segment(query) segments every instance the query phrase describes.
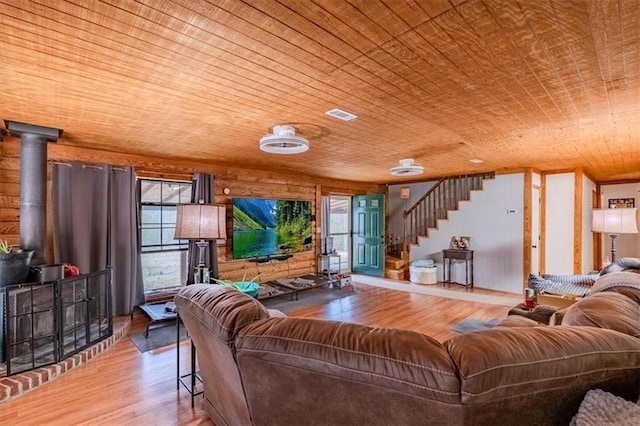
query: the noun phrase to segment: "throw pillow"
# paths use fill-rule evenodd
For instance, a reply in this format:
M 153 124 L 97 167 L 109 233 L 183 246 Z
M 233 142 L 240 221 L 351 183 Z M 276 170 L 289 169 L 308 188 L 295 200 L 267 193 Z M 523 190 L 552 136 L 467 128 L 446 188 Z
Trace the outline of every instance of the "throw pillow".
M 607 266 L 600 271 L 600 276 L 613 272 L 629 271 L 632 272 L 640 273 L 640 258 L 626 257 L 617 260 Z
M 636 425 L 640 424 L 640 407 L 632 402 L 627 401 L 622 398 L 600 389 L 593 389 L 588 391 L 578 410 L 577 414 L 571 420 L 570 426 L 613 426 Z

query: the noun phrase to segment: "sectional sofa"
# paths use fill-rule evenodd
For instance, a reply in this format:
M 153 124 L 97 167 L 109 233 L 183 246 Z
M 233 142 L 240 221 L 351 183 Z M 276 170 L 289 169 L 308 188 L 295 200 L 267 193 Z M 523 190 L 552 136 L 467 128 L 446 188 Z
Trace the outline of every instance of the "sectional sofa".
M 531 425 L 568 425 L 588 390 L 598 389 L 634 402 L 638 400 L 640 389 L 640 275 L 623 272 L 617 281 L 612 273 L 602 285 L 595 284 L 591 295 L 575 303 L 565 314 L 562 325 L 546 326 L 523 317 L 519 320 L 509 319 L 494 329 L 463 334 L 441 343 L 428 336 L 408 330 L 374 328 L 350 323 L 289 317 L 272 317 L 260 302 L 232 288 L 214 285 L 191 285 L 180 291 L 175 299 L 178 311 L 196 346 L 199 367 L 204 384 L 204 408 L 217 425 Z

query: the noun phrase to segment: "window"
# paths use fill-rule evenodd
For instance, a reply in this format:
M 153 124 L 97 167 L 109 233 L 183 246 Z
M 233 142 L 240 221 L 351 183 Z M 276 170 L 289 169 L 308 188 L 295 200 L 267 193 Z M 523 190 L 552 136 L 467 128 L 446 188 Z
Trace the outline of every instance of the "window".
M 341 262 L 341 272 L 351 271 L 351 263 L 350 259 L 351 255 L 351 197 L 344 196 L 330 195 L 330 236 L 333 237 L 333 248 L 340 254 Z
M 191 195 L 191 182 L 139 179 L 140 221 L 141 247 L 142 251 L 141 260 L 145 290 L 150 290 L 181 285 L 186 283 L 188 240 L 174 240 L 174 235 L 177 205 L 190 203 Z

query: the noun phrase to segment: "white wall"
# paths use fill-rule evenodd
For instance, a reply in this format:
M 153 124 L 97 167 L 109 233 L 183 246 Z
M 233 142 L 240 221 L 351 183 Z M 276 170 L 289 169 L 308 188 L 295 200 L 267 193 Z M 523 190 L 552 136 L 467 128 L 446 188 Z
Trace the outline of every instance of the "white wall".
M 436 262 L 438 269 L 438 280 L 443 280 L 442 250 L 448 247 L 452 236 L 471 236 L 471 248 L 474 252 L 475 268 L 475 286 L 484 288 L 517 293 L 522 293 L 523 284 L 524 204 L 524 173 L 506 175 L 499 175 L 493 180 L 484 180 L 484 191 L 472 191 L 470 201 L 461 202 L 458 211 L 450 212 L 449 219 L 439 221 L 438 229 L 430 231 L 429 238 L 421 238 L 419 246 L 411 246 L 410 260 L 430 258 Z M 459 260 L 452 268 L 452 281 L 465 282 L 465 264 Z M 515 209 L 514 213 L 507 212 Z
M 435 185 L 436 181 L 427 181 L 423 182 L 399 185 L 389 185 L 388 190 L 387 215 L 388 215 L 387 224 L 387 236 L 392 236 L 395 244 L 400 244 L 403 240 L 403 223 L 402 214 L 404 210 L 409 208 L 431 188 Z M 410 198 L 405 200 L 400 198 L 400 191 L 402 187 L 410 187 Z
M 581 262 L 582 268 L 581 273 L 586 274 L 595 270 L 599 270 L 599 265 L 593 265 L 593 234 L 591 230 L 592 222 L 592 212 L 593 208 L 592 201 L 592 195 L 596 188 L 596 184 L 588 178 L 584 177 L 582 183 L 582 216 L 583 220 L 582 225 L 582 257 Z
M 601 207 L 608 208 L 608 199 L 621 198 L 634 198 L 636 208 L 640 207 L 639 205 L 640 199 L 640 182 L 623 184 L 607 185 L 601 185 Z M 616 240 L 616 258 L 627 257 L 640 257 L 640 234 L 620 234 Z M 610 258 L 611 240 L 609 236 L 605 234 L 603 237 L 603 248 L 602 259 Z M 640 212 L 636 220 L 640 225 Z
M 546 176 L 545 189 L 545 241 L 545 273 L 552 274 L 573 274 L 574 234 L 574 221 L 575 213 L 574 208 L 575 192 L 574 187 L 575 173 L 563 173 L 561 174 L 551 174 Z

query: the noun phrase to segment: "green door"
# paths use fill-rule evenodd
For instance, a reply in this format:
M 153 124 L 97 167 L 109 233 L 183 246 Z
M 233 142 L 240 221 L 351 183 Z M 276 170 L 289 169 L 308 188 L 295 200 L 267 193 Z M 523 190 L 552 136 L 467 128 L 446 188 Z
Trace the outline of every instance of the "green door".
M 354 273 L 375 276 L 383 276 L 384 270 L 384 195 L 380 194 L 375 195 L 357 196 L 353 197 L 353 206 L 352 210 L 353 220 L 353 238 L 352 269 Z

